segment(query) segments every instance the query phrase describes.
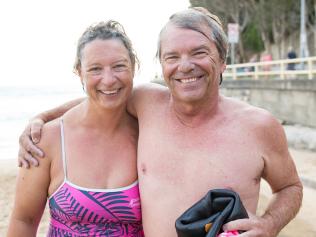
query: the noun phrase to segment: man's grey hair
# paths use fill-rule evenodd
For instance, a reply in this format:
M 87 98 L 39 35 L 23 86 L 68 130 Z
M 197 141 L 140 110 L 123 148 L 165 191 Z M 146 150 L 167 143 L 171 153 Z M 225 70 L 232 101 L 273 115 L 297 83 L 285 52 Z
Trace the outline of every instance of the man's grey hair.
M 196 31 L 202 34 L 213 42 L 214 42 L 218 51 L 220 59 L 225 63 L 228 49 L 228 42 L 227 37 L 222 27 L 222 23 L 216 15 L 210 13 L 207 9 L 200 7 L 191 8 L 190 9 L 178 12 L 172 15 L 167 23 L 160 32 L 158 42 L 158 47 L 156 55 L 159 60 L 161 56 L 161 37 L 163 33 L 169 24 L 175 25 L 180 28 L 188 29 Z M 210 31 L 205 31 L 205 27 L 209 28 Z

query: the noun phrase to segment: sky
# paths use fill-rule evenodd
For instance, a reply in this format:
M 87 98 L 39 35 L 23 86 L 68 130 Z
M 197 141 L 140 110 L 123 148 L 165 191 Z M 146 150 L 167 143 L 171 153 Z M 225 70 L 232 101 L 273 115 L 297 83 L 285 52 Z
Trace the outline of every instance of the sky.
M 11 1 L 0 1 L 0 86 L 59 86 L 80 86 L 79 79 L 72 71 L 75 55 L 77 39 L 90 24 L 111 19 L 119 21 L 124 27 L 133 44 L 141 63 L 141 67 L 134 80 L 135 84 L 150 81 L 156 74 L 161 75 L 159 63 L 155 61 L 155 55 L 159 31 L 167 20 L 169 16 L 177 11 L 185 9 L 189 6 L 189 0 L 110 0 L 9 0 Z

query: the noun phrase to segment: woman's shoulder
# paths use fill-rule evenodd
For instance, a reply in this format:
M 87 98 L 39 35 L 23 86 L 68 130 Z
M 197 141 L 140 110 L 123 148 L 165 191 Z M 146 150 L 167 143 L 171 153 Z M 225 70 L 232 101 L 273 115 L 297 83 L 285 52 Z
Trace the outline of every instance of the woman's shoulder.
M 60 125 L 60 118 L 58 118 L 56 119 L 51 121 L 44 124 L 44 125 L 41 132 L 41 137 L 40 141 L 37 145 L 40 149 L 44 150 L 45 154 L 52 154 L 53 151 L 56 146 L 59 147 L 60 141 L 61 132 Z

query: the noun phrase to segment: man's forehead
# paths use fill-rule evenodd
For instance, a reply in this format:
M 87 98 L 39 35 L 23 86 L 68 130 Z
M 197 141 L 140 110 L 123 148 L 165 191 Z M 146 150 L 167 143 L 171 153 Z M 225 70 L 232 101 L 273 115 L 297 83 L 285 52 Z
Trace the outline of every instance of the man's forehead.
M 201 29 L 194 29 L 182 27 L 180 27 L 176 25 L 167 25 L 161 35 L 161 47 L 162 47 L 172 41 L 178 41 L 177 45 L 183 43 L 188 40 L 192 40 L 198 41 L 195 43 L 200 43 L 204 42 L 205 43 L 209 43 L 213 44 L 213 40 L 211 40 L 211 31 L 200 28 Z
M 198 27 L 183 26 L 179 26 L 175 24 L 171 23 L 168 23 L 164 28 L 161 35 L 161 39 L 167 39 L 175 35 L 179 34 L 183 34 L 183 32 L 186 32 L 188 34 L 193 33 L 191 34 L 195 34 L 197 33 L 202 35 L 206 37 L 211 40 L 211 34 L 212 30 L 207 26 L 204 24 L 202 24 Z

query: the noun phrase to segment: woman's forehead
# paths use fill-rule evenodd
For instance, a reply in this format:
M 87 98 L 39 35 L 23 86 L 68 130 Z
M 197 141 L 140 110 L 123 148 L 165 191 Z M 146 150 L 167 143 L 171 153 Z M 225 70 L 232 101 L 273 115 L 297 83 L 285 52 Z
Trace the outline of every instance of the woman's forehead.
M 90 42 L 83 48 L 82 53 L 82 60 L 84 61 L 88 60 L 88 61 L 102 58 L 115 59 L 120 58 L 124 59 L 129 60 L 129 52 L 121 41 L 117 39 L 107 39 L 105 40 L 101 39 L 97 39 Z
M 104 39 L 97 38 L 87 43 L 84 48 L 87 49 L 91 49 L 98 48 L 102 49 L 103 48 L 110 48 L 108 49 L 115 48 L 126 48 L 121 40 L 116 38 Z

